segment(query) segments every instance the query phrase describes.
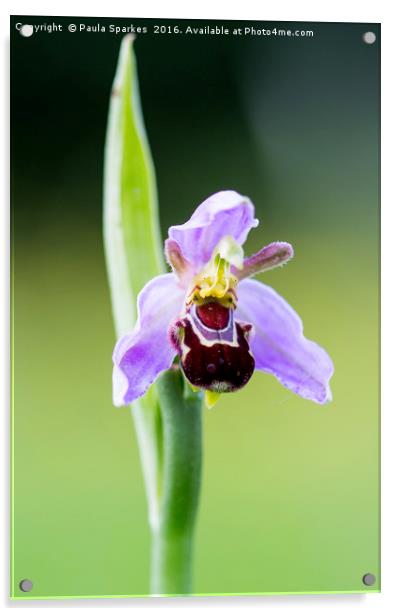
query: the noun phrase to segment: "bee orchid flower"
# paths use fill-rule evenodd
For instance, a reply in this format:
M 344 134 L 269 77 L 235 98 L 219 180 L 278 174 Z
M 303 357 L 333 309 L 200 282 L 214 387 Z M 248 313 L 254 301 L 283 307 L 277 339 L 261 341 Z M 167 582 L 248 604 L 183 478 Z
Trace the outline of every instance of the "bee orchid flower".
M 213 406 L 220 394 L 236 391 L 247 384 L 255 369 L 272 374 L 286 387 L 302 397 L 323 405 L 332 398 L 329 382 L 333 372 L 333 363 L 324 349 L 304 337 L 302 321 L 294 310 L 273 288 L 251 278 L 257 274 L 284 264 L 293 257 L 293 247 L 287 242 L 273 242 L 246 259 L 242 247 L 251 229 L 259 225 L 254 216 L 254 207 L 250 199 L 228 189 L 212 195 L 201 204 L 185 224 L 169 227 L 169 235 L 165 243 L 165 256 L 173 271 L 156 277 L 146 284 L 138 296 L 138 316 L 134 329 L 120 338 L 113 353 L 113 397 L 115 406 L 127 405 L 144 394 L 160 373 L 170 368 L 177 359 L 186 378 L 193 388 L 205 391 L 206 406 Z

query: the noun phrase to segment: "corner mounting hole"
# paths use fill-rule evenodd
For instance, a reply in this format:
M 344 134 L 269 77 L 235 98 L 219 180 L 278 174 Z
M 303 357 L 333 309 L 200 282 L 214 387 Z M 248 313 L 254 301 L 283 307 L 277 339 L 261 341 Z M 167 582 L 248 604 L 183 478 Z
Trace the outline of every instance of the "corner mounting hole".
M 365 586 L 372 586 L 375 584 L 376 578 L 374 574 L 370 573 L 366 573 L 363 577 L 362 580 Z
M 29 24 L 25 24 L 23 25 L 22 25 L 19 31 L 21 36 L 26 37 L 24 38 L 32 36 L 34 31 L 33 25 Z
M 32 590 L 33 586 L 33 584 L 31 580 L 27 579 L 23 579 L 19 584 L 19 588 L 24 592 L 29 592 Z
M 374 32 L 370 31 L 363 33 L 363 41 L 367 44 L 371 45 L 371 44 L 375 43 L 376 39 L 376 35 Z

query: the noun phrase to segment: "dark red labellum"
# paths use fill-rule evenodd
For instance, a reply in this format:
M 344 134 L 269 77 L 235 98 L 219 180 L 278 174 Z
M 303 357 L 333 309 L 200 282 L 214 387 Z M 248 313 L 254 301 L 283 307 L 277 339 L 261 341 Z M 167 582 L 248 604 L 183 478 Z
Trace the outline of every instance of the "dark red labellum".
M 233 310 L 226 308 L 214 300 L 200 306 L 193 304 L 184 317 L 175 324 L 171 331 L 171 339 L 181 358 L 181 365 L 186 377 L 193 386 L 210 390 L 221 393 L 234 391 L 244 386 L 249 380 L 254 372 L 255 362 L 249 346 L 248 336 L 252 326 L 235 320 Z

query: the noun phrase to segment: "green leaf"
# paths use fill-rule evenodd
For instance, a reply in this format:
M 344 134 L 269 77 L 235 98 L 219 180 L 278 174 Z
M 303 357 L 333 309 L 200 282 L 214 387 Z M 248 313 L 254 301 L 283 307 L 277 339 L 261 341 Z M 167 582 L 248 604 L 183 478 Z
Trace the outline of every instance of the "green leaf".
M 159 225 L 156 184 L 154 168 L 146 135 L 140 102 L 136 62 L 133 50 L 133 37 L 129 34 L 122 41 L 116 73 L 111 94 L 105 150 L 104 189 L 104 238 L 115 323 L 118 335 L 131 330 L 134 324 L 136 297 L 146 282 L 163 271 L 164 266 Z
M 145 131 L 140 102 L 136 64 L 132 46 L 133 36 L 126 36 L 122 41 L 116 73 L 111 93 L 105 149 L 104 186 L 104 233 L 105 251 L 115 328 L 118 336 L 132 330 L 135 322 L 137 294 L 148 280 L 162 272 L 163 264 L 158 218 L 157 195 L 154 168 Z M 144 398 L 139 399 L 131 406 L 139 448 L 148 501 L 150 522 L 153 527 L 159 523 L 159 494 L 162 462 L 161 419 L 156 388 L 152 387 Z

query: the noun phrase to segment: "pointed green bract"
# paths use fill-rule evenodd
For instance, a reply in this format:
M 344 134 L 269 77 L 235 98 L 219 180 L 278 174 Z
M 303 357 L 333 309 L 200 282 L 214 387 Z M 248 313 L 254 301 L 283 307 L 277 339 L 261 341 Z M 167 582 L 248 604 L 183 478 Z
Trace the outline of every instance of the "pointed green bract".
M 146 136 L 140 103 L 135 59 L 132 46 L 133 36 L 127 36 L 122 40 L 116 73 L 111 93 L 105 149 L 104 184 L 104 237 L 106 258 L 115 328 L 118 336 L 132 330 L 135 322 L 136 302 L 139 291 L 150 278 L 159 274 L 163 269 L 157 206 L 157 195 L 154 168 Z M 161 470 L 161 431 L 159 427 L 160 417 L 156 390 L 152 387 L 147 396 L 131 405 L 139 446 L 148 502 L 151 525 L 157 525 L 159 516 L 158 487 Z
M 111 93 L 105 152 L 104 187 L 104 228 L 105 244 L 114 315 L 118 335 L 132 329 L 137 295 L 147 281 L 164 270 L 158 214 L 156 185 L 154 168 L 146 135 L 140 102 L 136 63 L 132 47 L 133 37 L 128 35 L 122 41 L 117 69 Z

